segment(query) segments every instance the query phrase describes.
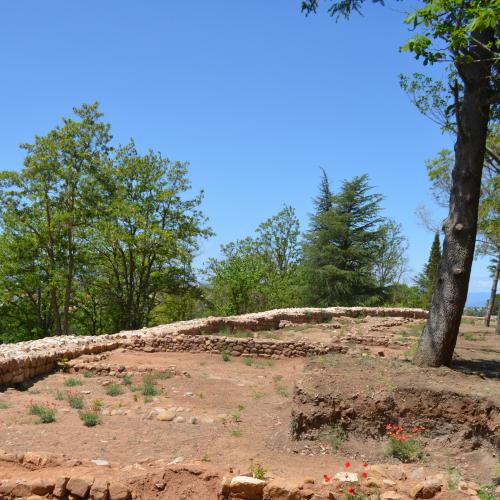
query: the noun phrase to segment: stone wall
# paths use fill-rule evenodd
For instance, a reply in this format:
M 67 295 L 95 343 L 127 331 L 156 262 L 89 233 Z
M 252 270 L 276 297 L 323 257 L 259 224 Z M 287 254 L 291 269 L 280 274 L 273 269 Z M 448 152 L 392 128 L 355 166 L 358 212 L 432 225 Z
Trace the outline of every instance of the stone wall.
M 395 308 L 365 308 L 361 307 L 349 308 L 333 307 L 335 308 L 298 308 L 282 309 L 229 317 L 211 317 L 178 322 L 134 331 L 123 331 L 116 334 L 99 336 L 69 336 L 53 337 L 13 344 L 0 345 L 0 385 L 18 384 L 29 380 L 39 375 L 53 371 L 60 360 L 70 360 L 85 354 L 95 354 L 110 351 L 121 347 L 149 351 L 197 351 L 220 352 L 225 350 L 234 355 L 249 354 L 260 356 L 290 356 L 312 354 L 321 354 L 333 351 L 342 351 L 342 347 L 335 345 L 296 343 L 264 340 L 238 339 L 207 335 L 219 331 L 224 327 L 258 331 L 278 329 L 281 321 L 289 321 L 293 323 L 317 323 L 340 317 L 361 317 L 365 316 L 388 317 L 400 317 L 422 319 L 427 317 L 427 312 L 421 309 Z

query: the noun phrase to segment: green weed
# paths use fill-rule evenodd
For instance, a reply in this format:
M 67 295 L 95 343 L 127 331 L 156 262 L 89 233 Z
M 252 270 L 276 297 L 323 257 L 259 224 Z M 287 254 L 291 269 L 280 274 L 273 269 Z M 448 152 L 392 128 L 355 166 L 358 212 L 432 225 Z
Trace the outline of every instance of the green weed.
M 115 397 L 120 395 L 123 394 L 123 390 L 121 386 L 115 383 L 111 383 L 105 387 L 105 392 L 108 396 Z
M 250 471 L 253 477 L 260 480 L 264 480 L 268 471 L 261 463 L 256 463 L 252 462 L 250 466 Z
M 55 421 L 56 410 L 48 406 L 35 404 L 31 404 L 28 408 L 29 414 L 37 416 L 39 418 L 39 422 L 44 424 L 51 423 Z
M 98 414 L 94 411 L 81 411 L 80 413 L 79 411 L 79 416 L 84 425 L 88 427 L 93 427 L 100 423 L 100 418 Z
M 345 431 L 337 424 L 329 424 L 323 425 L 320 429 L 319 436 L 319 440 L 327 444 L 334 450 L 338 450 L 342 443 L 347 439 L 347 435 Z
M 67 387 L 73 387 L 83 385 L 83 383 L 80 379 L 76 378 L 69 378 L 64 381 L 64 385 Z
M 83 409 L 84 405 L 84 400 L 83 396 L 76 394 L 68 394 L 67 399 L 69 404 L 71 408 L 76 409 Z

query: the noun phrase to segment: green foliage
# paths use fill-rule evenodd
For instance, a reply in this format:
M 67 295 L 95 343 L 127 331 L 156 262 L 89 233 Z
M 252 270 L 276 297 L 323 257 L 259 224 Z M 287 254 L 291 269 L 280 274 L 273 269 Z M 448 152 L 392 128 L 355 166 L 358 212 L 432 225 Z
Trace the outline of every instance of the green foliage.
M 323 425 L 320 429 L 319 435 L 319 439 L 323 442 L 328 444 L 334 451 L 338 450 L 341 444 L 347 439 L 347 435 L 345 431 L 337 424 L 332 424 L 328 425 Z
M 100 418 L 97 412 L 93 411 L 80 411 L 79 414 L 80 419 L 86 427 L 93 427 L 99 424 L 100 422 Z
M 86 378 L 90 378 L 94 377 L 94 372 L 90 370 L 86 370 L 85 372 L 84 370 L 84 377 Z
M 286 205 L 279 213 L 262 223 L 257 229 L 255 238 L 248 237 L 221 247 L 222 258 L 209 260 L 207 270 L 208 280 L 207 299 L 210 311 L 220 315 L 240 314 L 274 308 L 296 305 L 298 298 L 299 270 L 298 263 L 300 254 L 299 239 L 299 224 L 293 208 Z
M 380 276 L 388 276 L 387 270 L 379 270 L 377 279 L 375 264 L 382 249 L 385 236 L 390 232 L 380 214 L 382 195 L 371 193 L 367 174 L 348 181 L 344 181 L 338 194 L 331 195 L 331 208 L 324 212 L 324 207 L 328 205 L 326 200 L 321 201 L 321 197 L 328 196 L 329 191 L 322 187 L 322 193 L 316 202 L 317 210 L 311 219 L 310 229 L 306 235 L 304 247 L 304 256 L 307 302 L 312 305 L 318 306 L 375 304 L 381 301 L 383 289 L 379 284 L 387 279 Z
M 281 383 L 276 383 L 275 385 L 276 393 L 282 397 L 289 397 L 290 394 L 288 389 L 287 386 Z
M 84 405 L 84 399 L 82 395 L 74 394 L 68 394 L 67 399 L 69 404 L 71 408 L 76 409 L 83 409 Z
M 247 357 L 243 357 L 243 361 L 246 366 L 252 366 L 253 362 L 253 358 Z
M 123 388 L 119 385 L 115 383 L 112 383 L 106 386 L 105 387 L 105 392 L 108 396 L 115 397 L 120 395 L 123 394 Z
M 97 412 L 101 411 L 104 406 L 104 404 L 102 400 L 96 399 L 91 401 L 91 407 L 92 411 Z
M 64 381 L 64 385 L 67 387 L 72 387 L 79 386 L 83 385 L 83 383 L 80 379 L 76 378 L 69 378 Z
M 143 396 L 147 397 L 151 397 L 159 395 L 161 391 L 156 384 L 157 378 L 158 380 L 157 374 L 148 374 L 143 377 L 143 382 L 141 388 L 141 392 Z
M 30 404 L 28 408 L 29 413 L 38 417 L 40 423 L 46 424 L 47 423 L 51 423 L 55 421 L 56 410 L 55 409 L 45 405 L 34 404 Z
M 441 258 L 441 250 L 440 246 L 439 233 L 436 233 L 433 242 L 428 261 L 425 266 L 423 271 L 415 278 L 415 282 L 421 297 L 421 307 L 426 308 L 430 307 L 432 295 L 437 282 L 438 265 Z
M 65 400 L 66 399 L 66 395 L 62 392 L 63 391 L 57 390 L 54 397 L 55 397 L 56 400 L 61 401 Z
M 229 362 L 230 360 L 230 354 L 226 351 L 222 351 L 221 354 L 222 360 L 225 362 Z
M 126 374 L 125 374 L 122 379 L 124 384 L 128 386 L 131 386 L 132 384 L 132 379 L 130 375 Z
M 418 461 L 425 457 L 418 440 L 412 436 L 410 436 L 405 440 L 398 440 L 393 437 L 389 437 L 386 450 L 389 456 L 396 458 L 405 463 Z
M 0 342 L 9 342 L 58 334 L 99 334 L 145 326 L 162 318 L 152 312 L 168 297 L 190 296 L 195 282 L 191 264 L 200 239 L 211 234 L 199 209 L 203 194 L 187 196 L 191 189 L 187 176 L 187 164 L 166 159 L 161 154 L 150 151 L 143 156 L 138 153 L 133 142 L 125 146 L 110 147 L 110 125 L 104 121 L 96 103 L 75 108 L 73 118 L 65 118 L 60 126 L 22 146 L 26 154 L 21 172 L 0 171 Z M 185 308 L 183 313 L 172 313 L 173 319 L 192 314 L 193 309 Z
M 250 466 L 250 472 L 254 478 L 261 480 L 264 480 L 268 471 L 261 463 L 257 462 L 252 462 Z
M 478 496 L 480 500 L 495 500 L 495 485 L 491 484 L 488 485 L 486 484 L 480 486 L 480 488 L 477 492 L 477 496 Z

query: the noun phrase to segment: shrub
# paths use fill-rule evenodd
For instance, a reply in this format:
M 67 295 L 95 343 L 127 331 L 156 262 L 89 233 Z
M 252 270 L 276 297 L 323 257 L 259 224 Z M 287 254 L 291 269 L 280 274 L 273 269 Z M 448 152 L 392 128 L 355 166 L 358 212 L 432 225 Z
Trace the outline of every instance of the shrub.
M 242 435 L 242 434 L 241 430 L 237 429 L 232 429 L 231 432 L 231 436 L 236 437 L 241 437 Z
M 250 471 L 253 477 L 260 480 L 264 480 L 266 476 L 267 470 L 262 464 L 258 463 L 254 463 L 252 462 L 250 466 Z
M 156 385 L 156 381 L 157 379 L 154 374 L 149 374 L 143 377 L 143 383 L 141 387 L 141 391 L 142 395 L 146 397 L 151 397 L 156 396 L 161 393 L 159 389 Z
M 69 360 L 66 358 L 62 358 L 58 360 L 56 362 L 60 370 L 64 372 L 67 372 L 69 368 Z
M 114 397 L 123 394 L 123 390 L 121 386 L 115 383 L 110 383 L 112 384 L 107 385 L 105 389 L 106 395 Z
M 387 455 L 397 458 L 403 462 L 412 462 L 417 461 L 423 458 L 424 454 L 417 439 L 417 434 L 423 428 L 419 427 L 413 427 L 411 435 L 404 432 L 403 428 L 395 424 L 393 425 L 387 424 L 386 428 L 388 436 Z
M 283 397 L 287 397 L 289 396 L 289 392 L 287 387 L 283 384 L 279 383 L 274 387 L 276 387 L 276 391 L 278 394 L 279 395 Z
M 88 370 L 84 371 L 84 374 L 83 374 L 85 378 L 90 378 L 94 377 L 94 372 L 90 370 Z
M 73 387 L 82 385 L 83 383 L 80 379 L 74 378 L 69 378 L 64 381 L 64 385 L 67 387 Z
M 253 359 L 248 357 L 244 357 L 243 360 L 244 364 L 247 366 L 252 366 L 253 362 Z
M 55 399 L 59 401 L 62 401 L 66 399 L 66 395 L 62 392 L 63 391 L 57 390 L 55 394 Z
M 84 405 L 84 399 L 82 395 L 80 395 L 73 393 L 68 393 L 67 398 L 69 404 L 71 408 L 76 409 L 83 409 Z
M 124 384 L 128 386 L 131 386 L 132 384 L 132 379 L 130 375 L 126 374 L 125 374 L 122 379 Z
M 44 405 L 30 404 L 28 408 L 31 415 L 35 415 L 39 418 L 39 422 L 44 424 L 53 422 L 55 421 L 56 409 Z
M 478 496 L 480 500 L 495 500 L 495 486 L 493 485 L 481 485 L 479 490 L 477 492 L 477 498 Z
M 228 352 L 229 351 L 222 351 L 221 355 L 224 362 L 229 362 L 230 360 L 230 356 Z
M 97 412 L 98 412 L 103 409 L 104 404 L 102 400 L 96 399 L 91 402 L 91 407 L 92 411 Z
M 324 442 L 330 446 L 334 450 L 338 450 L 340 446 L 347 438 L 347 434 L 339 425 L 335 424 L 328 424 L 324 425 L 320 428 L 319 437 L 320 441 Z
M 88 427 L 92 427 L 95 426 L 100 423 L 100 419 L 98 414 L 94 411 L 79 411 L 79 416 L 84 425 Z

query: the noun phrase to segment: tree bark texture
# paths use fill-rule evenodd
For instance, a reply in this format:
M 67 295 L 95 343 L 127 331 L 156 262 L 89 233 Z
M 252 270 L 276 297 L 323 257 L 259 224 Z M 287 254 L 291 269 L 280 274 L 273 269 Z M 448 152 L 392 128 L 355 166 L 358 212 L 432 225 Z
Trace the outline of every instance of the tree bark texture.
M 437 281 L 431 302 L 428 319 L 421 336 L 418 350 L 415 359 L 415 363 L 424 366 L 449 366 L 451 363 L 467 294 L 475 246 L 482 173 L 484 161 L 490 106 L 488 102 L 489 87 L 488 80 L 491 74 L 491 62 L 486 61 L 457 65 L 457 69 L 463 81 L 464 88 L 461 102 L 456 101 L 457 139 L 455 145 L 455 162 L 453 170 L 448 216 L 443 223 L 444 237 L 442 256 L 438 268 Z M 487 42 L 484 32 L 476 35 L 483 43 Z M 477 47 L 470 49 L 478 53 L 482 50 Z M 480 59 L 475 52 L 475 60 Z

